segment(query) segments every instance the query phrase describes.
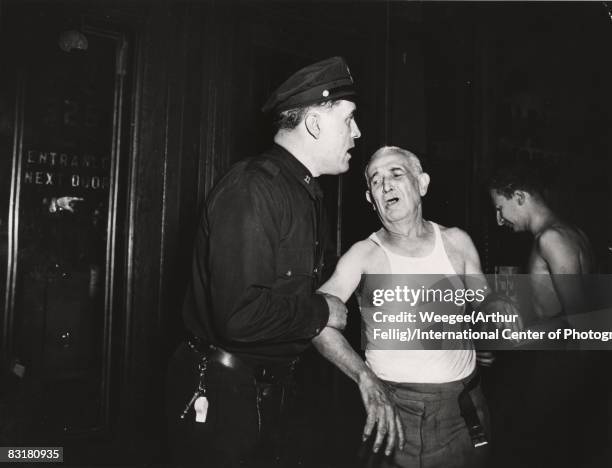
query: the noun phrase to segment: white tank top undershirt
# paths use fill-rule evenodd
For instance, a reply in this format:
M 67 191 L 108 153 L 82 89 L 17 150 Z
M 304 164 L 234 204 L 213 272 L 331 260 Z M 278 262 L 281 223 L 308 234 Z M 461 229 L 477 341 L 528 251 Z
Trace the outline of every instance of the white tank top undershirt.
M 384 350 L 366 349 L 366 362 L 378 377 L 388 381 L 418 383 L 445 383 L 461 379 L 470 375 L 475 367 L 475 353 L 472 342 L 467 342 L 465 350 Z M 436 223 L 430 222 L 434 229 L 435 239 L 433 251 L 429 255 L 422 257 L 410 257 L 396 254 L 385 248 L 375 232 L 369 238 L 383 250 L 389 262 L 392 274 L 444 274 L 453 275 L 457 274 L 452 265 L 445 250 L 439 227 Z

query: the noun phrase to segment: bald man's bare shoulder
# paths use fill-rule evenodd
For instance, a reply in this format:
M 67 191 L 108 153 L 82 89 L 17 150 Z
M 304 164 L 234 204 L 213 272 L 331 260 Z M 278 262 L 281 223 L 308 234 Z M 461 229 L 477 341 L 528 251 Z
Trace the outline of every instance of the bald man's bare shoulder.
M 441 237 L 448 256 L 456 272 L 462 274 L 466 272 L 466 264 L 469 271 L 471 269 L 470 265 L 476 265 L 478 270 L 480 270 L 480 262 L 478 254 L 471 238 L 466 232 L 459 228 L 455 227 L 450 227 L 440 226 Z
M 361 273 L 367 273 L 371 274 L 378 273 L 389 273 L 389 266 L 386 257 L 382 248 L 371 239 L 367 238 L 356 243 L 348 250 L 344 256 L 348 263 L 359 269 Z
M 471 239 L 467 233 L 461 229 L 456 227 L 448 227 L 441 225 L 439 225 L 441 235 L 446 248 L 449 248 L 460 251 L 464 249 L 468 246 L 472 244 Z

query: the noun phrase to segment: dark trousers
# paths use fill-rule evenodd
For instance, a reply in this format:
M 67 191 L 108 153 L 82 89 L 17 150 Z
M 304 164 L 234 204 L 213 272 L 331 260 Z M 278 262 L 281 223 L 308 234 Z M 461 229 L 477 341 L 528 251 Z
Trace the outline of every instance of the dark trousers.
M 489 451 L 488 445 L 474 448 L 465 419 L 461 414 L 459 396 L 473 376 L 461 380 L 442 384 L 384 382 L 397 409 L 403 425 L 405 441 L 404 450 L 396 449 L 389 457 L 385 456 L 382 448 L 378 454 L 373 454 L 367 450 L 367 445 L 362 450 L 362 460 L 364 468 L 477 468 L 485 466 Z M 489 418 L 488 409 L 479 384 L 468 392 L 478 417 L 490 441 Z
M 173 467 L 197 466 L 203 468 L 293 466 L 287 439 L 290 433 L 288 423 L 295 387 L 290 372 L 282 378 L 272 378 L 266 381 L 256 380 L 252 373 L 227 368 L 215 362 L 209 362 L 205 377 L 206 391 L 209 404 L 206 422 L 195 422 L 195 411 L 191 407 L 183 420 L 180 416 L 197 387 L 199 376 L 197 366 L 200 359 L 197 353 L 182 345 L 175 353 L 170 362 L 167 377 L 167 399 L 168 437 Z

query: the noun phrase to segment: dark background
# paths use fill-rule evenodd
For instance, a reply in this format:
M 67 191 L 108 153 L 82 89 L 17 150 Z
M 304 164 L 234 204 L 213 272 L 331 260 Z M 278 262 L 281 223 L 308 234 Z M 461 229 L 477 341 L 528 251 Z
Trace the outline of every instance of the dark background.
M 531 239 L 498 229 L 484 183 L 492 167 L 505 160 L 529 160 L 546 168 L 557 209 L 588 232 L 604 272 L 610 272 L 612 236 L 610 164 L 612 153 L 612 21 L 604 2 L 466 3 L 239 1 L 76 2 L 0 0 L 0 276 L 3 380 L 0 389 L 0 445 L 63 444 L 70 464 L 152 465 L 165 460 L 163 381 L 167 359 L 182 335 L 180 305 L 189 270 L 191 244 L 200 206 L 211 187 L 231 164 L 268 146 L 273 133 L 260 108 L 269 93 L 296 68 L 333 55 L 346 57 L 359 88 L 357 120 L 363 134 L 353 153 L 350 172 L 340 178 L 323 178 L 335 249 L 338 254 L 379 227 L 364 197 L 363 167 L 370 154 L 383 144 L 400 145 L 418 154 L 432 181 L 423 212 L 428 219 L 465 229 L 475 241 L 486 273 L 501 265 L 524 265 Z M 357 448 L 364 413 L 354 385 L 313 353 L 306 358 L 300 378 L 313 395 L 302 424 L 313 453 L 325 453 L 338 465 Z M 83 171 L 78 174 L 108 176 L 111 184 L 94 195 L 83 188 L 27 186 L 23 173 L 29 148 L 78 154 L 92 152 L 113 161 L 103 172 Z M 89 200 L 75 217 L 51 225 L 42 203 L 44 196 L 83 195 Z M 56 44 L 62 31 L 79 30 L 90 40 L 87 51 L 62 52 Z M 607 424 L 602 430 L 583 466 L 609 466 Z M 494 372 L 484 375 L 493 404 L 504 384 L 504 359 L 500 359 Z M 99 268 L 100 291 L 78 298 L 92 280 L 91 267 Z M 348 334 L 357 347 L 359 322 L 355 310 Z M 608 394 L 598 394 L 598 408 L 609 421 Z M 503 414 L 497 413 L 497 423 L 509 444 L 515 435 L 503 432 Z M 22 378 L 15 375 L 15 363 L 26 367 Z M 42 242 L 57 238 L 76 240 L 72 243 Z M 92 255 L 72 256 L 77 249 Z M 48 270 L 58 263 L 60 274 Z

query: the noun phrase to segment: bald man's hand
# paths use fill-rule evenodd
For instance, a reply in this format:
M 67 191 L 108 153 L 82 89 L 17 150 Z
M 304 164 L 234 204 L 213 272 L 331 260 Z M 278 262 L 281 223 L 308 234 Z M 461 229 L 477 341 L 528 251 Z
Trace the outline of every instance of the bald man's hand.
M 385 387 L 378 377 L 368 368 L 359 376 L 358 385 L 367 415 L 365 425 L 362 436 L 362 440 L 365 441 L 375 432 L 375 437 L 372 449 L 376 454 L 382 446 L 386 437 L 385 453 L 388 457 L 396 448 L 402 450 L 404 446 L 404 432 L 402 424 L 394 403 L 389 396 Z

